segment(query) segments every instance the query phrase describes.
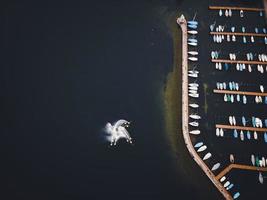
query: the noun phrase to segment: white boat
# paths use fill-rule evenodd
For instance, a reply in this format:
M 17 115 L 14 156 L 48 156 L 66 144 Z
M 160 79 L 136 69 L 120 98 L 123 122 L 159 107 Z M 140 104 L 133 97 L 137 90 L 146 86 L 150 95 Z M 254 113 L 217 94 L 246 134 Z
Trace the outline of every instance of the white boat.
M 196 98 L 200 97 L 199 96 L 198 92 L 197 94 L 190 93 L 188 95 L 191 97 Z
M 226 177 L 224 175 L 220 180 L 220 182 L 224 182 L 226 179 Z
M 197 83 L 189 83 L 189 85 L 188 83 L 189 87 L 199 87 L 199 84 Z
M 248 71 L 251 72 L 252 72 L 252 68 L 250 64 L 248 66 Z
M 189 93 L 192 94 L 197 94 L 199 93 L 195 90 L 189 90 Z
M 203 142 L 199 142 L 195 144 L 194 147 L 197 148 L 201 147 L 203 144 Z
M 202 118 L 198 115 L 196 114 L 192 114 L 188 116 L 192 119 L 200 119 Z
M 221 135 L 220 134 L 219 128 L 216 128 L 216 135 L 217 137 Z
M 190 86 L 189 85 L 189 90 L 193 90 L 197 91 L 198 89 L 198 87 Z
M 240 137 L 241 141 L 244 141 L 244 134 L 242 129 L 240 132 Z
M 232 104 L 234 101 L 234 97 L 235 96 L 231 95 L 231 100 Z
M 238 192 L 236 192 L 233 197 L 233 199 L 237 199 L 240 195 L 240 193 Z M 242 14 L 242 16 L 243 16 L 243 15 Z
M 188 51 L 188 54 L 191 55 L 195 56 L 199 54 L 198 53 L 197 51 Z
M 194 122 L 189 122 L 189 126 L 190 125 L 194 127 L 198 127 L 199 126 L 199 122 L 193 121 Z
M 236 124 L 236 120 L 235 116 L 232 116 L 233 123 L 234 127 Z
M 263 94 L 264 91 L 264 89 L 263 85 L 260 85 L 260 90 Z
M 215 163 L 217 164 L 214 164 L 211 170 L 211 171 L 215 171 L 216 170 L 220 167 L 220 163 Z
M 230 183 L 228 180 L 227 182 L 225 182 L 223 186 L 226 188 L 227 187 L 231 184 Z
M 209 151 L 203 158 L 203 161 L 209 159 L 212 155 Z
M 195 135 L 199 135 L 201 133 L 200 130 L 193 130 L 188 133 Z
M 230 162 L 233 163 L 234 163 L 234 155 L 232 154 L 230 154 Z
M 254 139 L 257 140 L 258 140 L 258 135 L 256 131 L 254 131 Z
M 192 103 L 194 104 L 190 104 L 188 105 L 192 108 L 198 108 L 200 106 L 198 104 Z
M 207 146 L 205 145 L 201 146 L 197 151 L 197 152 L 201 152 L 206 150 L 207 148 Z
M 264 181 L 263 176 L 261 172 L 259 172 L 259 181 L 262 185 Z
M 199 74 L 199 71 L 195 70 L 194 70 L 187 71 L 191 74 Z
M 233 120 L 232 116 L 229 116 L 229 121 L 230 125 L 233 125 Z
M 221 8 L 219 11 L 219 16 L 223 16 L 221 15 L 223 14 Z
M 198 58 L 196 57 L 189 57 L 187 58 L 191 61 L 198 61 Z
M 263 160 L 259 160 L 259 166 L 262 167 L 263 166 L 262 161 Z
M 223 137 L 224 136 L 224 132 L 222 128 L 220 130 L 220 136 Z
M 266 162 L 264 157 L 262 157 L 262 164 L 264 168 L 266 166 Z
M 223 83 L 223 89 L 225 90 L 227 87 L 226 83 L 224 81 Z
M 193 46 L 197 46 L 197 43 L 195 42 L 188 42 L 188 45 Z
M 198 74 L 197 73 L 191 74 L 193 73 L 189 73 L 188 76 L 190 77 L 197 78 L 198 76 Z
M 251 161 L 253 166 L 255 166 L 255 157 L 252 153 L 251 157 Z
M 224 101 L 227 102 L 228 98 L 227 99 L 227 94 L 224 94 Z
M 187 31 L 189 34 L 196 35 L 198 32 L 195 30 L 191 30 Z
M 246 104 L 247 102 L 247 100 L 246 95 L 243 95 L 243 104 Z

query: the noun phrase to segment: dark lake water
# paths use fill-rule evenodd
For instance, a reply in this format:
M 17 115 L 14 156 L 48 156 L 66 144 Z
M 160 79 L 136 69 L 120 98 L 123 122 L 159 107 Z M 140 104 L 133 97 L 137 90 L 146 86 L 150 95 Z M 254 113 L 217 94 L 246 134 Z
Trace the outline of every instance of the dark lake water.
M 42 3 L 30 2 L 6 3 L 1 10 L 3 14 L 2 39 L 4 49 L 0 70 L 0 85 L 2 106 L 1 113 L 1 137 L 0 141 L 1 157 L 0 174 L 3 191 L 0 195 L 3 199 L 153 199 L 217 199 L 221 197 L 208 180 L 190 182 L 186 176 L 176 170 L 169 142 L 164 129 L 164 115 L 160 89 L 164 86 L 167 75 L 172 69 L 173 43 L 163 13 L 174 13 L 183 9 L 191 18 L 196 9 L 188 6 L 191 2 L 169 0 L 165 1 L 158 0 L 154 2 L 146 1 L 139 2 L 113 1 L 86 3 L 73 2 L 55 3 Z M 102 137 L 103 128 L 108 121 L 111 122 L 123 118 L 133 121 L 129 131 L 134 140 L 134 146 L 123 142 L 111 149 Z M 206 186 L 205 192 L 196 186 L 201 184 Z M 191 164 L 183 167 L 191 169 Z M 200 168 L 198 173 L 202 174 Z

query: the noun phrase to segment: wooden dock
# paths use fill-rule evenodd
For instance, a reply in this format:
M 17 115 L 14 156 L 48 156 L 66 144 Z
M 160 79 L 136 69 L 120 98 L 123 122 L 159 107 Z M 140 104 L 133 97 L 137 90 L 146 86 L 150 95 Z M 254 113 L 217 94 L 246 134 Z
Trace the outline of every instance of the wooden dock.
M 252 33 L 236 32 L 216 32 L 212 31 L 211 33 L 210 31 L 210 35 L 228 35 L 243 36 L 248 36 L 263 37 L 267 37 L 267 34 L 261 33 Z
M 238 64 L 236 63 L 243 64 L 250 64 L 254 65 L 258 64 L 262 65 L 266 65 L 267 64 L 266 60 L 265 62 L 261 61 L 256 61 L 240 60 L 236 60 L 220 59 L 211 59 L 211 62 L 218 63 L 227 63 L 236 64 L 234 63 Z
M 232 200 L 233 198 L 232 197 L 219 181 L 218 181 L 213 173 L 198 154 L 195 149 L 192 143 L 189 132 L 188 121 L 189 112 L 188 99 L 188 60 L 187 31 L 187 22 L 183 15 L 177 19 L 177 24 L 181 27 L 182 33 L 182 132 L 185 143 L 188 150 L 190 154 L 195 161 L 203 171 L 216 187 L 222 194 L 226 200 Z
M 219 173 L 216 177 L 217 181 L 218 180 L 226 174 L 231 170 L 233 169 L 246 170 L 258 171 L 267 172 L 267 167 L 259 167 L 247 165 L 237 164 L 231 164 L 228 166 Z
M 213 91 L 214 93 L 223 94 L 231 94 L 238 95 L 236 94 L 251 96 L 267 96 L 267 93 L 256 92 L 244 91 L 228 90 L 222 90 L 214 89 Z
M 226 125 L 220 124 L 216 124 L 216 128 L 229 129 L 244 130 L 254 131 L 259 132 L 267 132 L 267 128 L 260 128 L 254 127 L 240 126 Z
M 250 11 L 257 12 L 264 11 L 264 8 L 260 8 L 244 7 L 237 7 L 221 6 L 209 6 L 209 9 L 212 10 L 227 10 L 231 9 L 232 10 L 236 10 L 240 11 L 241 10 L 246 11 Z

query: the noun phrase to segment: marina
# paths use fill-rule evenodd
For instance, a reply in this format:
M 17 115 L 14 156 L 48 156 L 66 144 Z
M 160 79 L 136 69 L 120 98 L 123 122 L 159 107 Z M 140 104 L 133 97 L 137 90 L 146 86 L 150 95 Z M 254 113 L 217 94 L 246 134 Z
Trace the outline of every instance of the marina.
M 238 199 L 243 194 L 247 192 L 241 188 L 244 183 L 238 182 L 234 175 L 240 170 L 244 175 L 255 173 L 254 181 L 264 184 L 264 175 L 267 171 L 265 156 L 259 157 L 253 157 L 252 165 L 248 164 L 246 154 L 250 155 L 253 153 L 262 154 L 267 141 L 267 137 L 266 114 L 262 112 L 267 103 L 267 93 L 263 91 L 266 85 L 266 81 L 264 76 L 267 71 L 267 60 L 266 51 L 267 37 L 264 19 L 264 9 L 262 8 L 227 6 L 208 6 L 208 9 L 211 14 L 209 20 L 203 22 L 210 24 L 210 30 L 198 30 L 201 17 L 190 19 L 187 26 L 186 17 L 182 16 L 176 20 L 182 30 L 183 49 L 182 56 L 182 76 L 183 82 L 182 87 L 183 97 L 182 101 L 183 129 L 183 136 L 189 153 L 207 176 L 226 199 Z M 262 20 L 260 24 L 255 24 L 253 29 L 248 22 L 246 28 L 238 24 L 235 25 L 225 19 L 233 17 L 237 21 L 248 17 L 246 16 L 258 16 Z M 211 59 L 199 50 L 205 48 L 201 42 L 201 38 L 205 38 L 210 36 L 210 53 Z M 240 71 L 249 72 L 258 79 L 248 79 L 245 74 L 236 74 Z M 216 70 L 204 65 L 204 60 L 209 60 L 209 65 L 214 66 Z M 249 146 L 249 151 L 247 152 L 240 149 L 245 145 Z M 233 113 L 226 118 L 227 113 Z M 217 144 L 224 147 L 217 148 Z M 234 148 L 237 143 L 240 147 Z M 253 73 L 258 70 L 261 73 Z M 231 102 L 231 104 L 225 104 L 225 102 Z M 194 38 L 191 38 L 194 31 Z M 221 43 L 227 40 L 228 43 Z M 223 94 L 223 99 L 219 97 Z M 226 58 L 229 54 L 230 59 Z M 197 82 L 197 85 L 191 85 Z M 224 141 L 222 138 L 228 138 Z M 236 141 L 235 138 L 241 138 Z

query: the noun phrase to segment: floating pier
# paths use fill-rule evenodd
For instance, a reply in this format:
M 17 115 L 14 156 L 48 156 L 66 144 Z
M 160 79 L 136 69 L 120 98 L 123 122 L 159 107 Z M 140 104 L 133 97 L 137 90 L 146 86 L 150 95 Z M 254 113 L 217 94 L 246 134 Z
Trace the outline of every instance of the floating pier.
M 214 93 L 223 94 L 233 94 L 238 95 L 236 94 L 251 96 L 267 96 L 267 93 L 257 92 L 244 91 L 228 90 L 222 90 L 214 89 L 213 91 Z
M 234 63 L 238 64 L 236 63 L 243 64 L 252 64 L 252 65 L 254 64 L 267 65 L 267 62 L 261 61 L 256 61 L 240 60 L 236 60 L 220 59 L 211 59 L 211 62 L 218 63 L 227 63 L 236 64 Z
M 267 132 L 267 128 L 252 127 L 242 126 L 225 125 L 221 124 L 216 124 L 216 128 L 229 129 L 244 130 L 254 131 L 261 132 Z
M 212 31 L 214 32 L 210 32 L 210 35 L 228 35 L 243 36 L 248 36 L 263 37 L 267 37 L 267 34 L 261 33 L 253 33 L 237 32 L 216 32 Z
M 241 10 L 246 11 L 250 11 L 257 12 L 264 11 L 264 8 L 260 8 L 244 7 L 237 7 L 221 6 L 209 6 L 209 9 L 212 10 L 230 10 L 228 9 L 232 10 L 236 10 L 240 11 Z
M 218 180 L 226 174 L 231 170 L 234 169 L 247 170 L 258 171 L 262 171 L 267 172 L 267 167 L 259 167 L 247 165 L 237 164 L 231 164 L 228 166 L 217 175 L 216 178 Z

